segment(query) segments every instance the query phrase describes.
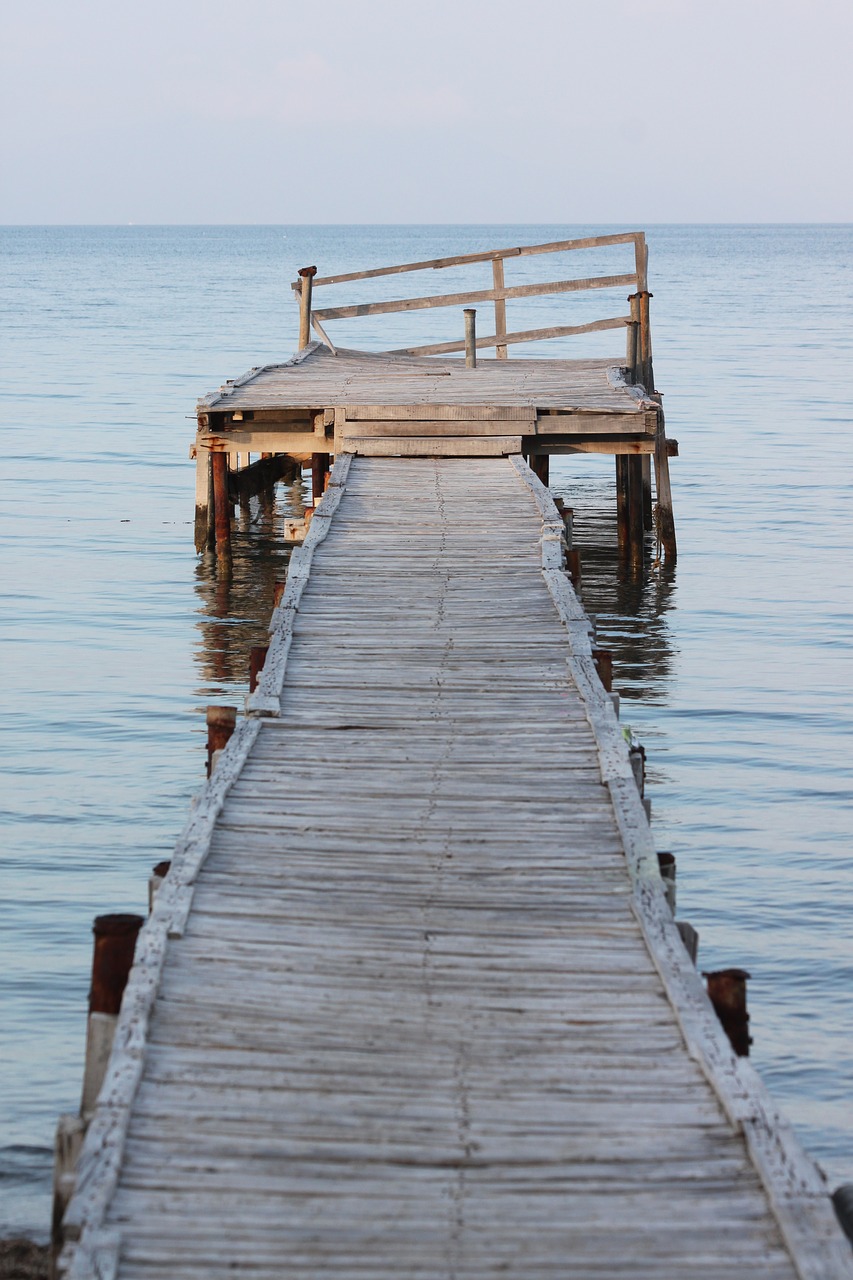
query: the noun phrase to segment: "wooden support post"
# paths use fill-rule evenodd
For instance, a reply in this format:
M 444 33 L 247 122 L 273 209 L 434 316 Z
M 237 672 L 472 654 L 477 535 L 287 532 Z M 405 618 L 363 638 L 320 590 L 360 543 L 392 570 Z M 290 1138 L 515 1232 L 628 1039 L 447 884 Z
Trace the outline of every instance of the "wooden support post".
M 592 652 L 593 660 L 600 680 L 606 692 L 612 692 L 613 658 L 612 651 L 593 647 Z
M 81 1110 L 84 1120 L 93 1112 L 106 1071 L 122 999 L 133 960 L 138 932 L 144 922 L 143 917 L 133 914 L 116 914 L 96 917 L 93 925 L 94 945 Z
M 300 317 L 298 349 L 302 350 L 309 345 L 310 339 L 313 279 L 317 272 L 316 266 L 299 269 L 298 274 L 301 283 L 300 292 Z
M 504 298 L 495 298 L 495 334 L 498 339 L 506 335 L 507 328 L 506 311 L 506 302 Z M 495 292 L 503 291 L 505 285 L 503 259 L 496 258 L 492 260 L 493 274 L 493 284 Z M 505 361 L 508 357 L 508 349 L 506 344 L 502 344 L 498 341 L 496 345 L 496 358 Z
M 547 487 L 549 484 L 549 455 L 544 453 L 531 453 L 529 465 L 541 483 Z
M 580 550 L 576 548 L 569 548 L 566 553 L 566 569 L 576 593 L 581 590 L 581 559 Z
M 657 501 L 655 515 L 658 541 L 662 548 L 667 564 L 675 564 L 677 557 L 677 549 L 669 470 L 669 461 L 663 409 L 658 410 L 658 423 L 655 441 L 655 478 L 657 494 Z
M 211 474 L 210 451 L 202 445 L 197 445 L 196 450 L 195 526 L 195 548 L 198 553 L 204 552 L 210 544 L 211 532 Z
M 629 751 L 629 757 L 634 777 L 640 796 L 643 797 L 645 793 L 645 773 L 646 755 L 645 748 L 640 744 L 635 742 L 631 747 Z
M 464 308 L 465 345 L 465 360 L 466 368 L 472 369 L 476 367 L 477 360 L 476 349 L 476 308 Z
M 628 555 L 633 568 L 642 568 L 644 560 L 644 530 L 642 496 L 642 460 L 639 456 L 629 455 L 625 458 L 628 481 Z
M 617 455 L 615 459 L 616 483 L 617 530 L 619 554 L 627 557 L 629 542 L 628 481 L 627 455 Z
M 641 457 L 642 496 L 643 518 L 644 529 L 649 532 L 654 528 L 652 494 L 651 469 L 651 456 L 647 454 Z
M 676 921 L 675 925 L 684 946 L 693 964 L 697 962 L 699 939 L 698 931 L 687 921 Z
M 58 1258 L 66 1242 L 63 1226 L 63 1218 L 76 1186 L 76 1165 L 84 1140 L 87 1126 L 81 1115 L 65 1114 L 60 1116 L 55 1137 L 53 1187 L 53 1200 L 51 1230 L 51 1259 L 50 1274 L 52 1278 L 58 1276 Z
M 637 296 L 639 300 L 640 340 L 640 358 L 643 374 L 642 383 L 650 394 L 655 390 L 653 369 L 649 303 L 652 295 L 647 289 L 639 292 Z
M 224 452 L 214 452 L 211 456 L 215 526 L 215 541 L 217 558 L 224 562 L 231 562 L 231 513 L 228 490 L 228 455 Z
M 628 380 L 635 385 L 639 380 L 639 318 L 632 318 L 626 327 L 626 365 L 628 373 Z M 631 295 L 628 300 L 631 304 L 632 317 L 635 309 L 634 304 L 635 295 Z
M 330 469 L 330 455 L 326 453 L 312 453 L 312 499 L 314 506 L 319 502 L 323 494 Z
M 839 1186 L 832 1194 L 832 1200 L 836 1215 L 841 1226 L 848 1239 L 853 1243 L 853 1183 L 847 1183 Z
M 250 650 L 249 673 L 249 690 L 252 694 L 256 689 L 267 657 L 269 646 L 253 646 Z
M 153 909 L 155 899 L 158 891 L 170 869 L 171 865 L 171 860 L 165 860 L 159 862 L 155 865 L 149 878 L 148 887 L 149 915 Z
M 237 708 L 232 706 L 210 705 L 207 709 L 206 719 L 207 727 L 207 776 L 210 777 L 215 766 L 214 755 L 225 748 L 236 726 Z
M 567 547 L 571 547 L 573 540 L 573 516 L 574 512 L 573 508 L 567 507 L 564 501 L 561 497 L 554 495 L 554 502 L 563 522 L 565 533 Z
M 281 602 L 286 585 L 286 580 L 276 580 L 273 589 L 273 609 L 277 608 Z
M 671 852 L 659 852 L 657 857 L 667 903 L 674 917 L 676 910 L 676 858 Z
M 708 995 L 737 1056 L 748 1056 L 752 1039 L 749 1034 L 749 1015 L 747 1011 L 747 992 L 746 983 L 750 976 L 748 972 L 738 967 L 703 974 L 707 982 Z

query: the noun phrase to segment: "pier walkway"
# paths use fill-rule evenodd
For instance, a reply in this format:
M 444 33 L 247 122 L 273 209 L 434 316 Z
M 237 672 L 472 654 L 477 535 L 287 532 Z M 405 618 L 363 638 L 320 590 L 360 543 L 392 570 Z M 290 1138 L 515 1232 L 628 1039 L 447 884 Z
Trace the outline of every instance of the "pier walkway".
M 731 1051 L 667 908 L 650 833 L 612 701 L 595 674 L 588 624 L 564 571 L 563 524 L 548 492 L 519 457 L 379 458 L 340 452 L 302 549 L 295 551 L 261 682 L 193 813 L 139 942 L 107 1077 L 88 1133 L 66 1225 L 65 1271 L 76 1280 L 216 1280 L 220 1277 L 457 1280 L 633 1277 L 637 1280 L 852 1277 L 853 1263 L 822 1180 L 770 1103 L 754 1071 Z

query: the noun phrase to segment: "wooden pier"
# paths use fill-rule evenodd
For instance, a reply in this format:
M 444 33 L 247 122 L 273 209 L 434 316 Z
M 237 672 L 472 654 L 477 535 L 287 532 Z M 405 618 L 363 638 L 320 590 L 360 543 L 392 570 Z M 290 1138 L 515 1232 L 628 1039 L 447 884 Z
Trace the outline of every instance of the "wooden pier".
M 668 460 L 678 445 L 667 440 L 661 398 L 654 385 L 645 239 L 641 232 L 490 251 L 322 278 L 305 268 L 295 285 L 301 301 L 300 352 L 285 364 L 253 369 L 198 403 L 198 434 L 192 450 L 197 462 L 196 549 L 215 544 L 222 557 L 230 555 L 227 522 L 222 514 L 229 461 L 267 454 L 310 460 L 347 450 L 366 456 L 498 456 L 522 453 L 546 484 L 551 454 L 607 453 L 616 459 L 620 544 L 627 559 L 639 567 L 644 562 L 646 533 L 656 526 L 661 552 L 673 563 L 676 545 Z M 332 321 L 434 309 L 467 310 L 470 326 L 465 360 L 452 354 L 465 349 L 466 338 L 378 353 L 338 349 L 325 331 Z M 420 272 L 482 266 L 491 266 L 492 288 L 315 309 L 312 304 L 316 289 Z M 630 287 L 627 312 L 579 324 L 507 332 L 507 301 Z M 534 256 L 597 250 L 624 250 L 632 249 L 632 272 L 511 286 L 505 283 L 505 263 Z M 522 343 L 564 339 L 602 330 L 623 333 L 626 353 L 609 359 L 508 359 L 509 349 Z M 494 306 L 495 333 L 477 336 L 472 328 L 472 303 Z M 480 361 L 478 351 L 495 348 L 495 359 Z M 312 324 L 322 340 L 308 342 Z M 656 500 L 652 495 L 651 461 L 655 470 Z M 218 490 L 220 523 L 215 523 Z
M 236 1275 L 272 1278 L 565 1278 L 851 1280 L 853 1259 L 822 1178 L 723 1031 L 671 911 L 632 759 L 583 609 L 567 575 L 566 526 L 546 486 L 520 455 L 526 441 L 644 442 L 663 430 L 654 402 L 590 363 L 568 397 L 534 361 L 528 403 L 495 360 L 477 383 L 432 393 L 426 383 L 458 376 L 422 354 L 376 358 L 306 346 L 304 359 L 259 373 L 203 405 L 199 447 L 216 457 L 245 432 L 256 451 L 283 454 L 281 434 L 293 432 L 304 455 L 337 454 L 330 473 L 316 466 L 318 502 L 271 619 L 271 646 L 258 683 L 193 810 L 139 939 L 104 1082 L 78 1164 L 60 1269 L 71 1280 L 207 1280 Z M 390 406 L 376 380 L 399 369 L 409 399 Z M 313 419 L 311 431 L 282 419 L 284 401 Z M 607 416 L 620 419 L 616 432 L 576 427 Z M 320 391 L 336 377 L 339 396 L 326 405 Z M 561 417 L 559 433 L 538 432 L 547 417 Z

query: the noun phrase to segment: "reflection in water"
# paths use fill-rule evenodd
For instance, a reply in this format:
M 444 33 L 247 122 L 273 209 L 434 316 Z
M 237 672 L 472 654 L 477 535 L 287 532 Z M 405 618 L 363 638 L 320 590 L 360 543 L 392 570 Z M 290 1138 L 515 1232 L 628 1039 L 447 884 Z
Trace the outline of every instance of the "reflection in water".
M 654 535 L 648 535 L 647 569 L 641 573 L 634 572 L 618 553 L 615 506 L 615 481 L 598 473 L 575 479 L 558 462 L 551 489 L 574 509 L 574 540 L 582 555 L 582 597 L 585 609 L 596 622 L 599 644 L 612 650 L 618 687 L 624 698 L 664 702 L 674 660 L 673 638 L 666 616 L 675 604 L 675 566 L 648 568 L 654 556 Z M 233 562 L 230 573 L 218 565 L 212 551 L 199 558 L 196 569 L 196 590 L 199 600 L 201 642 L 196 649 L 200 681 L 197 696 L 203 701 L 241 701 L 247 690 L 250 648 L 267 643 L 274 584 L 285 575 L 289 552 L 281 540 L 284 517 L 302 515 L 311 479 L 287 485 L 281 483 L 268 493 L 242 503 L 236 510 L 232 533 Z
M 654 534 L 647 535 L 647 567 L 643 573 L 634 572 L 618 554 L 615 480 L 598 475 L 585 475 L 577 482 L 563 465 L 553 478 L 552 488 L 574 511 L 574 542 L 582 554 L 582 600 L 587 613 L 596 621 L 598 642 L 613 652 L 615 683 L 623 697 L 661 703 L 666 699 L 675 656 L 674 643 L 667 615 L 675 607 L 676 566 L 663 564 L 650 569 L 654 554 Z
M 241 702 L 247 691 L 250 648 L 268 643 L 268 625 L 272 609 L 274 583 L 285 576 L 290 550 L 282 542 L 283 520 L 288 516 L 300 516 L 304 510 L 305 491 L 301 478 L 290 485 L 278 484 L 272 490 L 241 502 L 236 510 L 232 531 L 232 563 L 230 571 L 217 564 L 214 552 L 206 552 L 197 562 L 195 587 L 199 602 L 200 643 L 196 647 L 200 684 L 197 695 L 203 701 Z

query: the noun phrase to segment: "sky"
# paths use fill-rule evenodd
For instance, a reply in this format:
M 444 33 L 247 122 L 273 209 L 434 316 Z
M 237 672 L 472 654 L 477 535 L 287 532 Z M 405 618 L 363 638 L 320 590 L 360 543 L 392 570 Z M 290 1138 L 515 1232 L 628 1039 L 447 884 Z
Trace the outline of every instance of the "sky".
M 420 0 L 148 0 L 142 5 L 120 0 L 6 0 L 0 43 L 0 223 L 605 223 L 853 221 L 853 4 L 848 0 Z

